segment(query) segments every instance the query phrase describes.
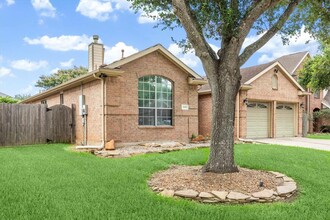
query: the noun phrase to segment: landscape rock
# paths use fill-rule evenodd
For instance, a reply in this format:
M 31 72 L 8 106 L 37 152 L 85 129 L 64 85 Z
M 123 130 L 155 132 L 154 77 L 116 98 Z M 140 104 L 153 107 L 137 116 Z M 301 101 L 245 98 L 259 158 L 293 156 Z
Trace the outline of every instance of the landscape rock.
M 298 187 L 294 184 L 287 184 L 289 185 L 278 186 L 277 188 L 277 192 L 279 196 L 281 196 L 294 192 L 297 188 Z
M 214 198 L 214 195 L 210 193 L 206 192 L 201 192 L 199 195 L 200 198 L 206 198 L 204 199 Z
M 163 190 L 161 193 L 160 191 L 160 195 L 167 197 L 173 197 L 174 195 L 174 190 L 168 190 L 167 189 Z
M 270 198 L 274 195 L 274 191 L 272 190 L 265 189 L 259 192 L 252 193 L 252 196 L 258 198 Z
M 235 200 L 245 200 L 250 198 L 251 197 L 242 193 L 231 191 L 233 192 L 229 192 L 229 194 L 227 196 L 228 199 Z
M 199 193 L 197 191 L 190 189 L 186 190 L 180 190 L 175 192 L 174 195 L 187 198 L 193 198 L 197 197 Z
M 283 177 L 284 182 L 293 182 L 295 181 L 291 178 L 286 176 Z
M 228 192 L 226 191 L 212 191 L 211 193 L 217 197 L 218 198 L 222 200 L 225 200 L 228 194 Z
M 271 174 L 272 172 L 275 176 L 276 174 L 276 178 L 280 178 L 285 177 L 285 175 L 281 173 L 273 171 L 270 171 Z
M 115 150 L 115 144 L 114 140 L 110 140 L 112 141 L 107 142 L 105 146 L 105 150 Z

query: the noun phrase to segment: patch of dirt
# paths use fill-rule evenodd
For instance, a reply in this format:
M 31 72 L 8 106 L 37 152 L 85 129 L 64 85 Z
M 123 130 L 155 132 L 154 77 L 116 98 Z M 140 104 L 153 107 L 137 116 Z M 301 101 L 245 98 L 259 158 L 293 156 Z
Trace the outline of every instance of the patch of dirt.
M 234 191 L 247 194 L 260 191 L 264 189 L 269 189 L 276 190 L 276 188 L 282 181 L 273 174 L 265 171 L 247 169 L 245 168 L 239 168 L 239 172 L 235 173 L 220 174 L 216 173 L 201 173 L 202 166 L 172 166 L 170 169 L 156 173 L 152 177 L 149 181 L 150 186 L 172 190 L 177 191 L 175 190 L 192 189 L 200 192 L 221 191 Z M 263 187 L 260 187 L 260 181 L 263 181 Z

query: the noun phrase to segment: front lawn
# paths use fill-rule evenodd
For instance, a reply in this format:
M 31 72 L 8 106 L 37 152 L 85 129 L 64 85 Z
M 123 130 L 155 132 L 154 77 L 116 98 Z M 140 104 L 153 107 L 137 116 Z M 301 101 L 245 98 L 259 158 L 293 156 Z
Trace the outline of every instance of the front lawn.
M 158 170 L 165 169 L 172 164 L 197 165 L 205 163 L 209 152 L 208 149 L 189 150 L 164 154 L 151 154 L 121 159 L 112 159 L 98 158 L 86 153 L 78 153 L 67 151 L 68 145 L 55 144 L 22 148 L 0 148 L 0 219 L 190 219 L 312 219 L 328 219 L 330 215 L 330 192 L 329 188 L 330 172 L 330 153 L 308 149 L 266 145 L 237 145 L 235 149 L 236 161 L 240 166 L 257 169 L 272 170 L 282 172 L 295 179 L 298 184 L 300 193 L 295 201 L 286 203 L 233 205 L 206 205 L 180 199 L 164 198 L 156 195 L 147 187 L 147 180 L 150 175 Z
M 330 139 L 330 133 L 317 133 L 313 134 L 308 134 L 307 138 L 308 136 L 308 138 L 317 139 Z

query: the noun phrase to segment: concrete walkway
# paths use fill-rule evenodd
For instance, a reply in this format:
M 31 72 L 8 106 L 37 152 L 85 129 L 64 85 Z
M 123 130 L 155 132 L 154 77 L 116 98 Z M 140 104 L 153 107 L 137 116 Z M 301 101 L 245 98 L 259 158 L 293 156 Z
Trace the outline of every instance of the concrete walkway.
M 258 139 L 254 139 L 255 142 L 260 143 L 273 144 L 291 146 L 307 148 L 330 151 L 330 140 L 313 139 L 309 138 L 297 137 L 287 137 L 283 138 L 276 138 Z

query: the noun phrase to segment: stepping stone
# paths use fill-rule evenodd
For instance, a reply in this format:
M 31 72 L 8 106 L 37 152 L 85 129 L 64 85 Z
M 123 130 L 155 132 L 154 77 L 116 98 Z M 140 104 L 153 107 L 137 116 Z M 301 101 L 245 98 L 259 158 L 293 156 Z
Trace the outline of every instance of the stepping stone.
M 280 185 L 282 186 L 295 185 L 296 187 L 296 182 L 284 182 Z
M 167 189 L 163 190 L 161 193 L 160 191 L 160 195 L 164 196 L 165 197 L 173 197 L 174 195 L 174 190 L 168 190 Z
M 292 178 L 285 176 L 284 175 L 283 180 L 286 182 L 294 182 L 294 180 Z
M 288 185 L 278 186 L 277 189 L 277 193 L 281 196 L 286 195 L 286 194 L 294 192 L 297 188 L 298 187 L 294 184 L 286 184 Z
M 214 198 L 214 195 L 210 193 L 206 192 L 201 192 L 199 195 L 200 198 L 206 198 L 204 199 Z
M 199 193 L 197 191 L 190 189 L 186 190 L 180 190 L 175 192 L 174 195 L 187 198 L 193 198 L 197 197 Z
M 211 193 L 217 197 L 218 198 L 222 200 L 225 200 L 228 194 L 228 192 L 226 191 L 212 191 Z
M 277 178 L 281 178 L 287 176 L 283 174 L 278 172 L 272 171 L 269 172 L 271 173 L 277 176 L 275 177 Z
M 204 203 L 218 203 L 219 201 L 218 200 L 214 200 L 206 199 L 201 201 Z
M 261 192 L 252 193 L 252 196 L 256 198 L 269 198 L 273 196 L 274 192 L 273 190 L 263 189 L 265 190 L 259 191 Z
M 228 199 L 237 200 L 245 200 L 250 198 L 250 196 L 237 192 L 231 191 L 233 192 L 229 192 L 229 194 L 227 196 Z

